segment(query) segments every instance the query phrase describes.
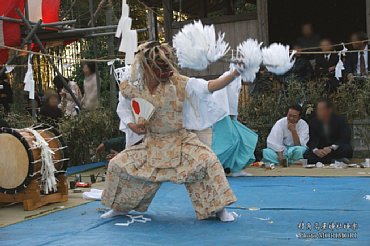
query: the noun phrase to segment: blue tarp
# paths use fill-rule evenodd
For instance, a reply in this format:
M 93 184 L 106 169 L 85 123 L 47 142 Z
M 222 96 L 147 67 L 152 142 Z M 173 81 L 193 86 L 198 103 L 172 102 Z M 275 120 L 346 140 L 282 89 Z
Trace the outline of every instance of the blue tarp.
M 95 209 L 103 206 L 98 202 L 93 202 L 38 218 L 13 225 L 0 229 L 0 245 L 118 245 L 250 245 L 370 245 L 370 201 L 363 198 L 366 194 L 370 194 L 370 178 L 350 178 L 346 177 L 324 178 L 298 177 L 248 177 L 230 179 L 230 183 L 239 201 L 232 205 L 234 211 L 242 215 L 235 223 L 221 223 L 216 220 L 197 221 L 184 186 L 167 183 L 162 186 L 145 216 L 153 220 L 145 223 L 135 223 L 127 227 L 117 226 L 114 224 L 127 221 L 127 217 L 121 217 L 105 220 L 99 219 L 99 212 Z M 318 234 L 325 232 L 350 232 L 358 239 L 300 239 L 296 236 L 301 232 Z M 341 225 L 342 229 L 336 228 L 329 229 L 329 225 Z M 320 226 L 320 230 L 315 230 L 315 223 Z M 327 223 L 327 229 L 322 229 L 323 223 Z M 344 225 L 349 225 L 350 229 L 343 229 Z M 308 223 L 312 226 L 311 230 L 307 229 Z
M 72 175 L 74 174 L 84 172 L 93 169 L 105 166 L 108 163 L 106 162 L 99 162 L 95 163 L 91 163 L 77 166 L 68 167 L 66 171 L 67 176 L 68 175 Z

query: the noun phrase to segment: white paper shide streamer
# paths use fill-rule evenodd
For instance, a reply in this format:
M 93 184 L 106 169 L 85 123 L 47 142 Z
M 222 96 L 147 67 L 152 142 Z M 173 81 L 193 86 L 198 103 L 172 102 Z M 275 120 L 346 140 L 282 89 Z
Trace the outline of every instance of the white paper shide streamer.
M 49 145 L 41 135 L 35 130 L 30 128 L 26 128 L 25 130 L 30 133 L 34 135 L 35 139 L 35 140 L 32 147 L 36 147 L 41 149 L 41 159 L 42 163 L 41 170 L 41 182 L 42 188 L 45 194 L 47 194 L 52 191 L 57 191 L 57 181 L 54 174 L 58 170 L 56 170 L 53 162 L 53 158 L 54 153 L 49 146 Z
M 229 50 L 229 45 L 224 39 L 224 33 L 219 33 L 217 37 L 216 36 L 215 27 L 212 25 L 203 25 L 201 21 L 195 21 L 194 23 L 188 24 L 183 27 L 173 38 L 173 45 L 176 50 L 176 53 L 178 58 L 179 66 L 183 68 L 188 68 L 200 71 L 206 69 L 208 65 L 218 60 L 224 56 Z
M 121 38 L 121 42 L 119 47 L 119 51 L 125 53 L 125 64 L 128 65 L 133 63 L 134 59 L 135 52 L 137 51 L 138 42 L 137 31 L 135 30 L 131 30 L 132 20 L 129 16 L 129 7 L 125 0 L 122 0 L 122 11 L 121 18 L 120 18 L 115 36 L 118 38 Z
M 289 45 L 285 46 L 279 43 L 274 43 L 267 47 L 262 48 L 262 50 L 263 62 L 269 72 L 279 75 L 285 74 L 288 71 L 293 67 L 295 60 L 293 57 L 296 52 L 297 51 L 293 51 L 290 55 L 289 52 Z
M 24 87 L 24 91 L 30 92 L 29 93 L 29 99 L 34 99 L 35 97 L 35 82 L 33 76 L 32 59 L 33 54 L 30 54 L 28 58 L 28 69 L 25 76 L 24 82 L 25 86 Z
M 262 56 L 261 48 L 262 43 L 258 43 L 258 41 L 253 39 L 247 39 L 247 40 L 239 44 L 237 48 L 237 55 L 236 59 L 240 64 L 235 65 L 237 70 L 240 74 L 243 81 L 252 82 L 255 80 L 256 76 L 260 69 L 261 64 L 263 59 Z
M 146 223 L 151 221 L 151 218 L 147 218 L 142 215 L 133 215 L 127 214 L 126 216 L 130 219 L 127 222 L 123 223 L 115 223 L 116 226 L 123 226 L 127 227 L 131 224 L 136 223 L 134 222 L 141 223 Z
M 345 70 L 344 64 L 342 60 L 342 55 L 344 55 L 345 57 L 345 55 L 348 50 L 345 46 L 343 42 L 342 44 L 343 48 L 342 50 L 338 52 L 339 59 L 337 65 L 336 63 L 335 72 L 335 76 L 337 80 L 341 80 L 339 79 L 342 78 L 342 70 Z

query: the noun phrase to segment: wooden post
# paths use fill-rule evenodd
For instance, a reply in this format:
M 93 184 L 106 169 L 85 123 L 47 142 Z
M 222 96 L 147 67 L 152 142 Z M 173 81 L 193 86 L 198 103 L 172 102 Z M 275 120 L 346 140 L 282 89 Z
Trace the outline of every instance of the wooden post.
M 117 100 L 118 93 L 117 90 L 117 84 L 114 78 L 114 76 L 110 76 L 110 91 L 111 97 L 110 95 L 111 103 L 110 101 L 112 109 L 116 109 L 118 101 Z M 114 36 L 109 34 L 107 43 L 108 47 L 108 56 L 110 59 L 114 59 Z M 113 11 L 111 5 L 107 4 L 105 11 L 106 19 L 106 24 L 108 25 L 112 25 L 113 23 Z
M 162 0 L 163 9 L 164 21 L 165 40 L 165 41 L 171 45 L 172 45 L 172 30 L 173 12 L 173 5 L 172 0 Z
M 201 3 L 201 14 L 200 14 L 202 18 L 207 18 L 208 14 L 207 4 L 207 0 L 202 0 Z
M 268 20 L 268 0 L 257 0 L 257 16 L 258 24 L 259 40 L 265 43 L 264 44 L 264 45 L 268 45 L 269 41 L 269 37 Z
M 149 39 L 150 41 L 154 41 L 157 40 L 157 17 L 155 13 L 149 10 L 147 14 L 148 28 L 149 35 Z
M 31 103 L 32 115 L 33 118 L 36 118 L 36 103 L 35 99 L 31 99 Z M 29 22 L 29 13 L 28 4 L 28 0 L 26 0 L 24 1 L 25 17 L 28 22 Z M 29 40 L 26 42 L 28 49 L 30 49 L 31 41 L 32 40 Z M 36 85 L 34 85 L 34 98 L 35 98 L 37 93 L 36 92 Z M 26 31 L 28 32 L 32 31 L 32 28 L 31 28 Z M 30 62 L 33 63 L 33 57 L 32 57 Z
M 43 87 L 42 89 L 42 80 L 41 71 L 40 67 L 41 68 L 40 64 L 41 62 L 40 57 L 38 54 L 36 57 L 36 61 L 39 66 L 38 65 L 37 71 L 38 83 L 39 81 L 38 86 L 38 90 L 41 91 L 42 91 Z
M 370 0 L 366 0 L 366 15 L 367 29 L 367 33 L 369 37 L 370 35 Z
M 100 80 L 100 76 L 97 63 L 95 62 L 96 77 L 97 85 L 97 89 L 98 99 L 100 99 L 100 91 L 101 85 Z M 89 8 L 91 20 L 91 27 L 95 27 L 95 18 L 93 10 L 93 0 L 89 0 Z M 94 56 L 95 60 L 98 56 L 97 53 L 97 42 L 95 36 L 93 39 L 93 48 Z

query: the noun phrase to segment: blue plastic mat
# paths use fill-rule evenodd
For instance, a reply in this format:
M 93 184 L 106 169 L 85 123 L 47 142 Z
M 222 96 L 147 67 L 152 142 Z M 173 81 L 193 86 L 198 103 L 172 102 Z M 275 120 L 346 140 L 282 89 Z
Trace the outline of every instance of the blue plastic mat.
M 79 173 L 93 169 L 105 166 L 108 163 L 106 162 L 99 162 L 95 163 L 91 163 L 77 166 L 68 167 L 65 174 L 70 175 L 74 174 Z
M 238 198 L 238 202 L 232 205 L 234 211 L 241 215 L 235 223 L 221 223 L 216 220 L 197 221 L 187 194 L 183 186 L 166 183 L 162 185 L 149 210 L 144 216 L 153 219 L 149 223 L 134 223 L 127 227 L 114 225 L 128 221 L 128 217 L 122 217 L 105 220 L 99 219 L 100 213 L 95 209 L 102 207 L 99 202 L 94 202 L 58 212 L 42 217 L 13 225 L 0 229 L 0 245 L 152 245 L 304 245 L 370 245 L 370 201 L 363 199 L 365 195 L 370 194 L 370 179 L 341 177 L 331 178 L 291 177 L 248 177 L 229 180 Z M 308 234 L 324 236 L 326 231 L 326 237 L 351 235 L 357 239 L 299 239 L 298 235 Z M 311 224 L 311 230 L 307 229 Z

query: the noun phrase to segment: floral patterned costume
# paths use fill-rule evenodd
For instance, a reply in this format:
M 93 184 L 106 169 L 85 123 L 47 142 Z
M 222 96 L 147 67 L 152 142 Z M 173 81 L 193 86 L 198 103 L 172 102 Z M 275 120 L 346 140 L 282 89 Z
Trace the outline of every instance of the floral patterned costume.
M 189 194 L 198 219 L 206 219 L 226 206 L 236 201 L 235 197 L 226 178 L 222 167 L 216 156 L 209 147 L 202 143 L 194 133 L 183 129 L 182 118 L 182 108 L 186 93 L 185 89 L 188 78 L 173 75 L 169 83 L 159 85 L 155 94 L 151 95 L 147 87 L 142 90 L 125 82 L 121 83 L 120 90 L 124 97 L 131 98 L 137 97 L 145 99 L 154 105 L 156 109 L 148 124 L 148 131 L 143 143 L 126 149 L 110 161 L 108 168 L 106 181 L 102 199 L 102 204 L 118 211 L 127 212 L 134 210 L 142 212 L 146 211 L 161 183 L 168 181 L 180 184 L 184 183 Z

